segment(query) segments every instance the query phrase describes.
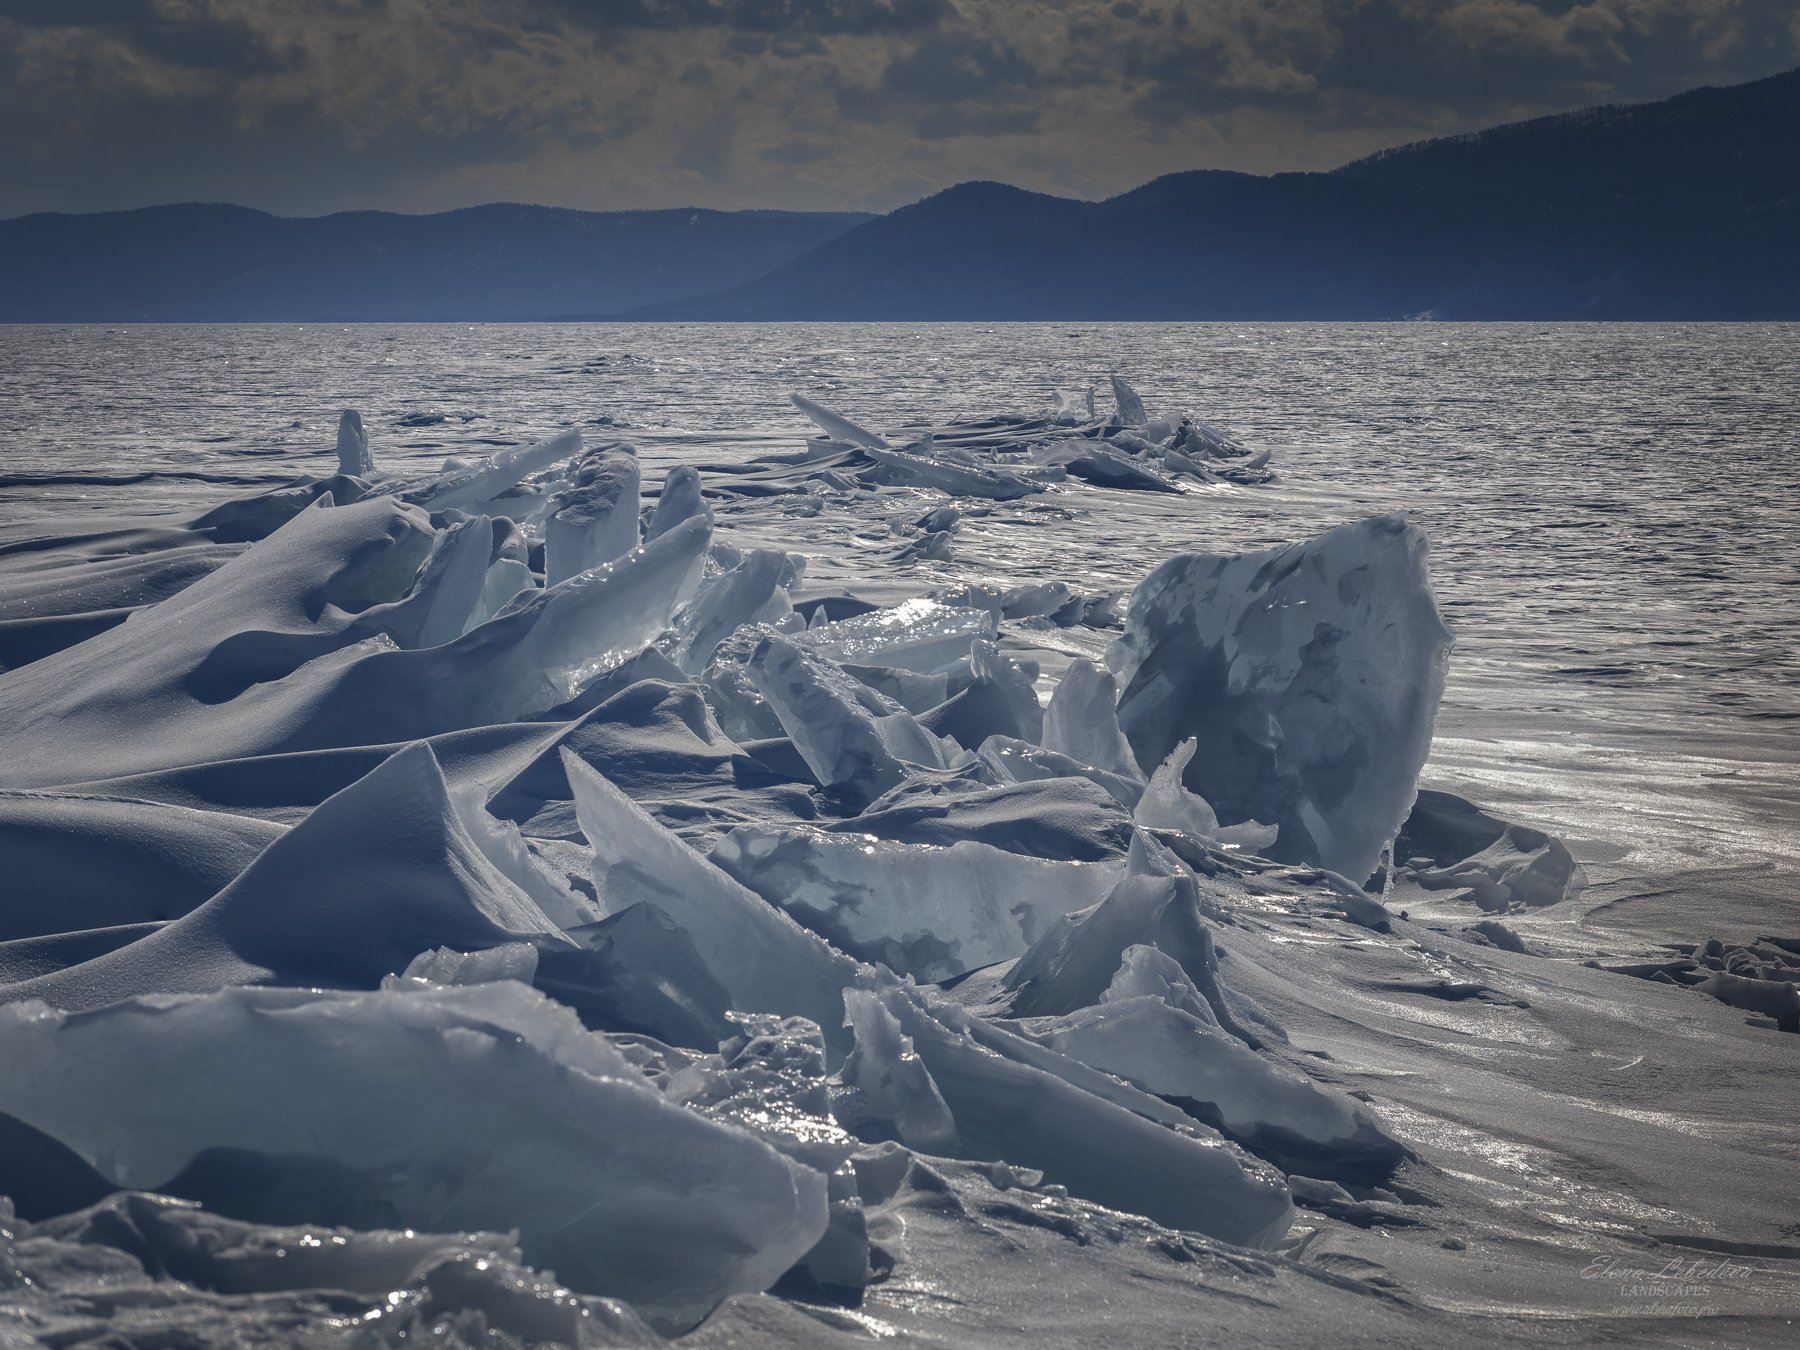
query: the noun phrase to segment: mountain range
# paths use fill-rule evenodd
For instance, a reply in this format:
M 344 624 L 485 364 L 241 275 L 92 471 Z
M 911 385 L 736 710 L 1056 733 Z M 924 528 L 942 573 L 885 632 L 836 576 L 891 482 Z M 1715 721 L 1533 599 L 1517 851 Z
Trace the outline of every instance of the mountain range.
M 94 215 L 33 215 L 0 222 L 0 321 L 640 319 L 719 320 L 977 320 L 1800 319 L 1800 70 L 1735 87 L 1698 89 L 1661 102 L 1590 109 L 1387 150 L 1327 173 L 1252 175 L 1209 170 L 1171 175 L 1102 202 L 1060 198 L 994 183 L 965 183 L 885 215 L 690 211 L 592 213 L 526 206 L 492 206 L 423 217 L 367 212 L 294 220 L 234 207 L 189 205 Z

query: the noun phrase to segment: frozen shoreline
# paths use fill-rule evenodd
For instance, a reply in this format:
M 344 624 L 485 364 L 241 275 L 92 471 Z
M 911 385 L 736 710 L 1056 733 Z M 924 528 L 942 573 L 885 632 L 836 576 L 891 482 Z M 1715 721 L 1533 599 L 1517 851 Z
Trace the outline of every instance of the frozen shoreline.
M 1295 1053 L 1315 1058 L 1326 1081 L 1364 1094 L 1386 1128 L 1418 1154 L 1378 1196 L 1312 1192 L 1287 1261 L 1241 1268 L 1206 1244 L 1149 1272 L 1121 1221 L 1052 1193 L 1017 1202 L 980 1170 L 951 1165 L 945 1174 L 964 1218 L 904 1188 L 882 1204 L 911 1237 L 891 1279 L 870 1285 L 859 1309 L 820 1311 L 759 1296 L 733 1301 L 694 1334 L 700 1344 L 738 1332 L 769 1339 L 863 1337 L 878 1324 L 909 1335 L 1005 1344 L 1024 1337 L 1076 1345 L 1105 1336 L 1103 1297 L 1132 1272 L 1141 1277 L 1128 1315 L 1166 1340 L 1190 1323 L 1266 1331 L 1279 1317 L 1285 1339 L 1319 1339 L 1354 1316 L 1372 1340 L 1433 1341 L 1454 1318 L 1493 1339 L 1563 1334 L 1576 1341 L 1625 1326 L 1634 1340 L 1682 1342 L 1695 1331 L 1691 1317 L 1658 1312 L 1663 1304 L 1715 1306 L 1706 1335 L 1773 1337 L 1795 1288 L 1786 1215 L 1797 1177 L 1783 1144 L 1793 1103 L 1786 1037 L 1745 1026 L 1745 1015 L 1684 990 L 1581 967 L 1570 957 L 1634 955 L 1655 942 L 1778 929 L 1779 878 L 1742 900 L 1743 879 L 1713 870 L 1699 896 L 1706 931 L 1696 932 L 1689 848 L 1661 846 L 1642 822 L 1695 815 L 1694 753 L 1707 745 L 1666 747 L 1651 773 L 1640 756 L 1594 767 L 1595 748 L 1563 735 L 1572 723 L 1528 707 L 1473 708 L 1507 687 L 1499 652 L 1477 652 L 1477 668 L 1453 684 L 1425 780 L 1568 837 L 1590 875 L 1581 897 L 1504 918 L 1538 954 L 1518 955 L 1402 920 L 1385 936 L 1328 919 L 1295 893 L 1242 916 L 1225 941 L 1227 974 L 1285 1027 Z M 1305 511 L 1318 530 L 1324 494 L 1218 488 L 1169 499 L 1084 486 L 1039 512 L 1015 503 L 968 518 L 951 543 L 962 572 L 1015 584 L 1067 576 L 1071 527 L 1083 530 L 1084 591 L 1130 569 L 1139 548 L 1096 558 L 1113 530 L 1159 539 L 1198 509 L 1259 515 L 1253 530 L 1273 533 Z M 929 491 L 906 490 L 795 513 L 782 495 L 714 501 L 720 538 L 741 549 L 801 546 L 811 557 L 800 598 L 842 591 L 884 604 L 918 592 L 955 568 L 896 557 L 906 540 L 887 519 L 943 500 Z M 1046 692 L 1071 657 L 1099 655 L 1109 632 L 1029 622 L 1002 624 L 1004 653 L 1040 662 Z M 1745 787 L 1743 806 L 1706 846 L 1722 856 L 1780 853 L 1780 807 Z M 1681 1281 L 1685 1292 L 1663 1298 L 1656 1279 L 1609 1280 L 1612 1269 L 1664 1271 L 1703 1252 L 1750 1270 Z M 1256 1314 L 1207 1295 L 1220 1276 L 1263 1288 Z M 1070 1292 L 1051 1334 L 1023 1327 L 1051 1284 Z M 1787 763 L 1766 750 L 1745 766 L 1779 789 Z M 641 436 L 647 471 L 689 450 Z M 1549 787 L 1559 759 L 1582 769 L 1578 789 Z M 1631 750 L 1642 732 L 1613 728 L 1612 752 Z M 1681 881 L 1682 898 L 1624 900 Z M 963 1309 L 946 1317 L 931 1308 L 946 1296 Z M 1010 1261 L 983 1250 L 994 1240 L 1013 1250 Z M 1635 829 L 1612 826 L 1623 804 Z

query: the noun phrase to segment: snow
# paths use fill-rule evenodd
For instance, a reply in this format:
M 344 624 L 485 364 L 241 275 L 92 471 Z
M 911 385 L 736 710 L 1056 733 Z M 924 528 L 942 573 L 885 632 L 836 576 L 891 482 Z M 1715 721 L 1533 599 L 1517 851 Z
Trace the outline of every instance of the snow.
M 1115 498 L 1197 535 L 1213 511 L 1250 511 L 1268 459 L 1197 417 L 1157 415 L 1117 376 L 1110 418 L 1067 391 L 1050 411 L 873 430 L 796 396 L 821 431 L 798 455 L 723 456 L 705 433 L 666 432 L 683 453 L 642 508 L 658 459 L 570 432 L 379 479 L 348 413 L 340 470 L 164 523 L 41 542 L 49 581 L 0 560 L 0 600 L 18 610 L 0 681 L 0 1189 L 26 1197 L 29 1221 L 0 1208 L 0 1281 L 22 1271 L 21 1326 L 60 1337 L 102 1289 L 132 1290 L 104 1318 L 120 1336 L 357 1321 L 383 1342 L 633 1344 L 692 1329 L 696 1344 L 823 1342 L 896 1334 L 1011 1344 L 996 1307 L 1050 1345 L 1189 1335 L 1312 1341 L 1350 1325 L 1409 1344 L 1442 1337 L 1445 1301 L 1495 1307 L 1586 1244 L 1681 1235 L 1696 1169 L 1742 1204 L 1781 1186 L 1706 1172 L 1714 1139 L 1763 1112 L 1732 1076 L 1715 1115 L 1663 1100 L 1694 1061 L 1671 1057 L 1622 1117 L 1598 1080 L 1698 1038 L 1726 1074 L 1778 1079 L 1780 1059 L 1743 1036 L 1795 1026 L 1799 939 L 1733 937 L 1606 969 L 1549 959 L 1584 879 L 1569 843 L 1420 783 L 1450 651 L 1417 526 L 1373 516 L 1276 550 L 1179 554 L 1128 586 L 1117 559 L 1071 557 L 1065 579 L 1007 561 Z

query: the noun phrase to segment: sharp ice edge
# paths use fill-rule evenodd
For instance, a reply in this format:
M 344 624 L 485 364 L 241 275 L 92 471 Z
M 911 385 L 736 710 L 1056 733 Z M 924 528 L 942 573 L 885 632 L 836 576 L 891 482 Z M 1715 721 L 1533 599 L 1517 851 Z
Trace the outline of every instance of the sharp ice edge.
M 544 1306 L 642 1331 L 614 1294 L 665 1332 L 691 1326 L 729 1293 L 766 1289 L 790 1269 L 849 1287 L 876 1277 L 853 1154 L 875 1143 L 1019 1165 L 1081 1198 L 1242 1245 L 1275 1244 L 1293 1213 L 1281 1165 L 1378 1177 L 1402 1153 L 1360 1103 L 1270 1057 L 1281 1030 L 1220 976 L 1210 932 L 1269 870 L 1234 871 L 1233 848 L 1365 876 L 1409 805 L 1440 689 L 1447 640 L 1432 604 L 1419 531 L 1383 518 L 1263 555 L 1175 558 L 1139 585 L 1106 669 L 1077 659 L 1041 706 L 1033 666 L 1002 651 L 1000 621 L 1105 622 L 1109 607 L 1059 583 L 912 600 L 837 621 L 793 614 L 800 556 L 718 544 L 697 473 L 671 470 L 640 538 L 639 464 L 622 446 L 585 453 L 577 431 L 378 488 L 360 418 L 343 416 L 337 477 L 208 513 L 205 529 L 250 531 L 261 542 L 116 628 L 0 677 L 0 802 L 49 866 L 84 866 L 50 838 L 70 826 L 119 836 L 107 867 L 185 849 L 183 869 L 38 928 L 0 1007 L 1 1111 L 60 1142 L 114 1186 L 183 1189 L 223 1168 L 250 1209 L 326 1177 L 312 1204 L 354 1198 L 412 1228 L 458 1234 L 413 1247 L 346 1241 L 332 1288 L 404 1285 L 471 1251 L 554 1269 L 578 1294 L 544 1285 Z M 1098 420 L 1091 395 L 1059 396 L 1053 414 L 938 427 L 902 446 L 795 395 L 822 432 L 801 469 L 999 500 L 1045 492 L 1069 472 L 1104 486 L 1168 489 L 1175 477 L 1255 481 L 1264 461 L 1204 422 L 1152 418 L 1116 375 L 1113 416 Z M 670 782 L 649 811 L 561 738 L 607 712 L 618 670 L 634 662 L 687 686 L 753 755 L 729 746 L 743 800 L 707 857 L 669 826 L 713 807 L 683 799 L 676 756 L 634 774 Z M 69 785 L 176 775 L 411 741 L 285 828 L 141 803 L 82 804 Z M 542 718 L 545 735 L 452 780 L 424 738 Z M 223 1221 L 163 1198 L 105 1201 L 143 1232 L 221 1233 Z M 56 966 L 69 923 L 142 927 Z M 1038 831 L 978 806 L 1024 789 L 1050 808 Z M 871 828 L 985 829 L 989 835 L 923 843 L 854 829 L 868 808 Z M 531 816 L 494 815 L 502 788 L 530 782 Z M 1085 862 L 1033 856 L 1034 839 L 1099 851 Z M 787 795 L 753 796 L 788 744 Z M 943 506 L 918 527 L 945 539 L 960 521 Z M 1366 769 L 1334 780 L 1325 752 Z M 956 979 L 955 997 L 914 982 Z

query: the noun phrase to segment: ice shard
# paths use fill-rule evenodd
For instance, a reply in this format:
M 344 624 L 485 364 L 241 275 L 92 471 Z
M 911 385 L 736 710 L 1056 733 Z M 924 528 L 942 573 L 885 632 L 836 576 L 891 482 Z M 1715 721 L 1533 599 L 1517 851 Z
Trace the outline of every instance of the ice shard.
M 545 582 L 549 587 L 621 556 L 638 546 L 640 470 L 637 454 L 629 447 L 616 447 L 593 453 L 574 466 L 570 482 L 551 498 L 545 530 Z
M 343 410 L 340 416 L 336 442 L 339 474 L 368 479 L 374 472 L 374 463 L 369 447 L 368 436 L 360 414 L 353 410 Z
M 584 761 L 565 750 L 562 756 L 582 832 L 593 849 L 593 881 L 603 907 L 612 915 L 642 901 L 657 906 L 686 931 L 711 976 L 725 988 L 737 1010 L 805 1016 L 833 1035 L 841 1022 L 842 990 L 856 979 L 855 964 L 743 886 L 657 822 Z
M 1143 773 L 1118 723 L 1118 687 L 1112 673 L 1079 656 L 1071 661 L 1057 685 L 1044 712 L 1042 747 L 1111 774 L 1142 783 Z
M 1064 915 L 1092 904 L 1124 874 L 1122 862 L 1049 862 L 969 840 L 943 846 L 897 843 L 870 835 L 831 832 L 800 826 L 783 829 L 751 826 L 734 831 L 714 847 L 713 860 L 733 877 L 849 954 L 931 982 L 1020 954 Z
M 1359 882 L 1370 876 L 1410 810 L 1442 694 L 1451 637 L 1439 615 L 1428 578 L 1424 532 L 1395 515 L 1340 526 L 1304 543 L 1243 555 L 1182 554 L 1156 568 L 1133 593 L 1125 631 L 1106 656 L 1122 687 L 1118 718 L 1141 766 L 1156 766 L 1190 735 L 1199 746 L 1183 780 L 1229 824 L 1253 820 L 1276 826 L 1275 859 L 1318 864 Z
M 689 518 L 709 513 L 703 499 L 701 476 L 689 465 L 677 465 L 669 470 L 661 487 L 657 502 L 645 530 L 645 542 L 652 540 Z
M 827 1223 L 826 1178 L 747 1133 L 668 1102 L 608 1041 L 532 990 L 505 982 L 350 993 L 238 988 L 203 997 L 137 1000 L 84 1016 L 63 1016 L 32 1005 L 0 1009 L 0 1052 L 12 1070 L 0 1084 L 0 1108 L 76 1150 L 121 1186 L 155 1187 L 207 1150 L 227 1147 L 278 1163 L 314 1161 L 359 1175 L 371 1202 L 392 1213 L 392 1226 L 428 1231 L 516 1230 L 524 1255 L 579 1289 L 622 1297 L 664 1331 L 685 1330 L 730 1293 L 763 1290 L 816 1243 Z

